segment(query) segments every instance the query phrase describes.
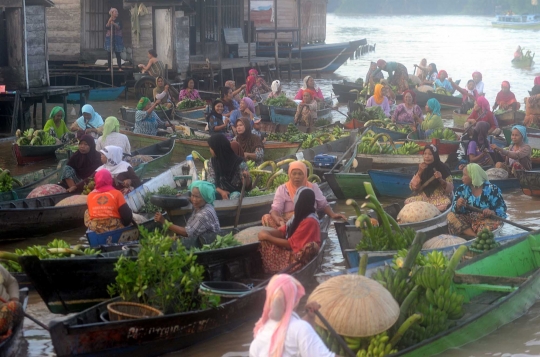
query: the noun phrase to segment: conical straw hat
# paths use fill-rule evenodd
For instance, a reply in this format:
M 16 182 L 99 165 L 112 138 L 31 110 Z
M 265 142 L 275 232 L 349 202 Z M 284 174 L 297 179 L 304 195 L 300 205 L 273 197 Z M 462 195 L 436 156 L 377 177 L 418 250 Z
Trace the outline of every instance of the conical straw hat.
M 317 287 L 309 297 L 308 302 L 314 301 L 321 305 L 320 313 L 325 317 L 338 334 L 351 337 L 366 337 L 375 335 L 387 330 L 394 325 L 399 316 L 400 310 L 399 306 L 390 293 L 379 283 L 366 277 L 354 274 L 356 275 L 343 275 L 331 278 Z M 320 327 L 327 328 L 317 317 L 316 322 Z

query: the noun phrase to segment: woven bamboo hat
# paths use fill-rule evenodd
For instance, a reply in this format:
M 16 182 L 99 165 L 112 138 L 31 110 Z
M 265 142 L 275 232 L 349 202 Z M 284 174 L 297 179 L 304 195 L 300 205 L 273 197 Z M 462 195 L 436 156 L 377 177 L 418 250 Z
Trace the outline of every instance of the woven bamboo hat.
M 465 239 L 451 235 L 443 234 L 438 236 L 437 236 L 430 239 L 424 243 L 422 249 L 432 249 L 441 248 L 454 245 L 463 244 L 467 242 Z
M 320 313 L 325 317 L 338 334 L 351 337 L 366 337 L 375 335 L 387 330 L 394 325 L 399 316 L 400 310 L 399 306 L 390 293 L 379 283 L 363 276 L 350 274 L 334 277 L 319 285 L 309 297 L 308 302 L 315 301 L 321 305 Z M 317 317 L 316 322 L 320 327 L 326 328 Z

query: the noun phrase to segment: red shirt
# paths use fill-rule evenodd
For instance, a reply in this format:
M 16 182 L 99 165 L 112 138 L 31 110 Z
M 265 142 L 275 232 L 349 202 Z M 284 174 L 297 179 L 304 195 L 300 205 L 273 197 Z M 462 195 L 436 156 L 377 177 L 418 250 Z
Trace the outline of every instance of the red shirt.
M 120 191 L 116 190 L 111 190 L 111 191 L 100 193 L 101 192 L 92 191 L 88 196 L 87 202 L 90 219 L 117 218 L 121 218 L 118 208 L 126 203 L 125 199 L 123 195 Z
M 499 127 L 494 116 L 492 112 L 489 112 L 480 119 L 478 119 L 478 115 L 479 115 L 478 111 L 473 111 L 468 118 L 469 119 L 474 119 L 478 121 L 476 122 L 482 122 L 480 121 L 488 122 L 490 125 L 490 130 L 493 130 Z
M 320 245 L 320 228 L 319 223 L 315 218 L 308 217 L 301 222 L 292 236 L 288 240 L 290 245 L 293 252 L 296 253 L 300 252 L 304 247 L 306 245 L 311 242 L 315 242 Z M 286 225 L 280 227 L 279 230 L 284 234 L 286 234 Z

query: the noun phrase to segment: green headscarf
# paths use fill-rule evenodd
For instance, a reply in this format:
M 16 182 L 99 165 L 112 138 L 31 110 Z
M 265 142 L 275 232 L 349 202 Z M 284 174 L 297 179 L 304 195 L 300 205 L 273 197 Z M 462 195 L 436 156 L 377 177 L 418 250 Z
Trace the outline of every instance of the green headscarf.
M 189 189 L 191 192 L 193 188 L 198 188 L 200 192 L 202 197 L 206 203 L 213 205 L 213 203 L 215 199 L 215 195 L 216 189 L 215 185 L 209 182 L 200 180 L 198 181 L 193 181 L 191 185 L 190 184 Z
M 143 110 L 148 104 L 149 102 L 150 104 L 150 99 L 146 97 L 141 97 L 137 105 L 137 109 L 139 110 Z
M 106 118 L 103 129 L 103 140 L 105 140 L 108 135 L 113 132 L 119 132 L 119 122 L 117 118 L 112 116 Z
M 62 120 L 66 119 L 65 118 L 65 113 L 63 108 L 59 106 L 55 106 L 51 111 L 49 117 L 49 119 L 54 119 L 55 115 L 60 111 L 62 112 L 63 116 L 62 115 Z
M 489 182 L 488 177 L 486 173 L 482 168 L 481 166 L 475 163 L 471 163 L 466 166 L 466 167 L 469 177 L 471 177 L 473 186 L 476 187 L 481 187 L 485 182 Z

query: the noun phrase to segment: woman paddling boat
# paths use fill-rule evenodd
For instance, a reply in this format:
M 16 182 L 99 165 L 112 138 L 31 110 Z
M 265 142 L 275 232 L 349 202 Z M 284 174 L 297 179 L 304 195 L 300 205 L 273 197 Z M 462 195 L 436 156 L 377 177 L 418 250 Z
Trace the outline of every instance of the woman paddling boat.
M 498 107 L 502 110 L 511 110 L 516 111 L 520 109 L 520 104 L 517 100 L 514 93 L 510 91 L 510 83 L 507 81 L 503 81 L 501 85 L 501 91 L 499 91 L 496 97 L 495 102 L 491 110 L 495 111 Z
M 155 111 L 156 106 L 162 102 L 159 99 L 152 103 L 148 97 L 142 97 L 139 101 L 137 105 L 137 110 L 135 114 L 135 127 L 133 132 L 137 134 L 153 135 L 153 136 L 157 135 L 159 127 L 167 127 L 171 125 L 165 124 L 158 116 Z

